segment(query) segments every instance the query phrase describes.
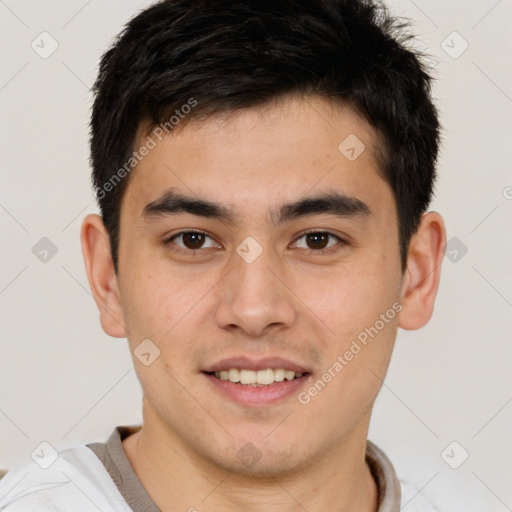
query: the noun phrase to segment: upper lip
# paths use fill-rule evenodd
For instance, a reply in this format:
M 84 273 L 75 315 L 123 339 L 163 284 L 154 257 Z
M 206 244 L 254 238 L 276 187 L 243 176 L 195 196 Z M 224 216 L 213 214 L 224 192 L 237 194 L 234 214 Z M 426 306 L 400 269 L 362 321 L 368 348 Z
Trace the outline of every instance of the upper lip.
M 210 365 L 203 370 L 205 372 L 213 372 L 232 369 L 244 369 L 256 371 L 272 368 L 273 369 L 282 369 L 295 372 L 296 373 L 309 373 L 309 370 L 302 365 L 289 360 L 278 357 L 268 357 L 260 359 L 256 359 L 245 356 L 238 356 L 220 360 L 217 362 Z

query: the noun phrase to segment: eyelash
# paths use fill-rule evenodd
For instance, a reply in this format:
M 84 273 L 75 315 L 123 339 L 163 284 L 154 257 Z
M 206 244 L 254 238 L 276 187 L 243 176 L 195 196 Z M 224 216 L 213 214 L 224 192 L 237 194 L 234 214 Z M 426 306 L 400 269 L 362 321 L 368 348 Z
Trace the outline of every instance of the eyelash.
M 316 230 L 311 230 L 301 234 L 296 240 L 295 243 L 302 238 L 310 234 L 325 234 L 338 240 L 338 243 L 330 247 L 322 249 L 303 249 L 309 254 L 313 253 L 317 255 L 321 255 L 326 254 L 340 250 L 341 246 L 347 243 L 339 236 L 328 231 Z M 169 245 L 173 244 L 175 247 L 171 249 L 174 252 L 181 254 L 187 254 L 185 255 L 195 254 L 204 248 L 195 249 L 185 249 L 175 244 L 173 240 L 178 237 L 185 234 L 196 233 L 204 235 L 213 240 L 206 232 L 198 230 L 192 230 L 181 231 L 164 240 L 164 245 Z

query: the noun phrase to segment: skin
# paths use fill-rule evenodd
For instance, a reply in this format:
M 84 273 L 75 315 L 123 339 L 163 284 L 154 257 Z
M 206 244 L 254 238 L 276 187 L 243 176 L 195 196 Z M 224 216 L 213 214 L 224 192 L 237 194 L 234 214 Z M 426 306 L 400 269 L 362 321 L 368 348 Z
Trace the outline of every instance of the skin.
M 147 337 L 160 349 L 160 356 L 147 367 L 134 357 L 135 368 L 143 389 L 143 428 L 123 441 L 124 450 L 143 485 L 161 510 L 231 511 L 241 509 L 256 512 L 308 510 L 377 511 L 377 489 L 365 460 L 365 447 L 372 407 L 387 370 L 398 329 L 418 329 L 430 320 L 438 287 L 446 234 L 442 218 L 436 211 L 424 214 L 410 245 L 406 272 L 401 271 L 395 203 L 391 187 L 381 178 L 375 156 L 376 132 L 354 111 L 317 97 L 288 97 L 265 106 L 191 123 L 160 141 L 134 170 L 122 202 L 120 221 L 119 274 L 115 274 L 105 228 L 97 215 L 88 215 L 82 225 L 83 252 L 90 285 L 100 312 L 102 327 L 112 337 L 128 337 L 131 353 Z M 403 309 L 306 405 L 299 403 L 296 393 L 271 406 L 247 406 L 234 403 L 217 392 L 201 372 L 206 366 L 226 357 L 244 354 L 254 358 L 276 355 L 304 364 L 312 373 L 302 391 L 308 389 L 350 346 L 359 333 L 376 322 L 395 303 Z M 324 212 L 274 225 L 267 212 L 283 203 L 329 191 L 337 191 L 365 202 L 372 214 L 342 218 Z M 146 218 L 142 209 L 172 187 L 186 195 L 218 201 L 238 215 L 235 225 L 186 213 Z M 172 249 L 195 247 L 180 237 L 168 242 L 170 236 L 193 228 L 209 235 L 194 253 L 178 254 Z M 349 161 L 337 147 L 350 134 L 356 134 L 367 148 L 355 161 Z M 264 250 L 254 262 L 246 263 L 235 250 L 248 235 L 256 240 Z M 328 244 L 334 251 L 322 254 L 302 235 L 309 230 L 334 233 Z M 250 441 L 262 456 L 251 468 L 240 461 L 237 452 Z

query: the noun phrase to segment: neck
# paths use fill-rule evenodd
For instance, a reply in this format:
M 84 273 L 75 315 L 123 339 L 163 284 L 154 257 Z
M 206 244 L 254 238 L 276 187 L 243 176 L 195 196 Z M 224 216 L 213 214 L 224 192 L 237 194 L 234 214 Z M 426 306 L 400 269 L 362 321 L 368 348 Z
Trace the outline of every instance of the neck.
M 318 512 L 328 510 L 348 512 L 378 512 L 378 494 L 377 487 L 365 459 L 367 427 L 359 436 L 349 439 L 341 446 L 336 447 L 314 462 L 308 461 L 308 465 L 291 474 L 269 474 L 265 476 L 243 475 L 228 470 L 203 457 L 186 444 L 153 415 L 145 411 L 143 429 L 123 440 L 123 447 L 136 474 L 158 508 L 164 512 L 174 510 L 198 511 L 206 509 L 215 512 L 225 512 L 238 511 L 242 508 L 249 512 L 287 512 L 296 511 L 298 507 L 309 512 Z

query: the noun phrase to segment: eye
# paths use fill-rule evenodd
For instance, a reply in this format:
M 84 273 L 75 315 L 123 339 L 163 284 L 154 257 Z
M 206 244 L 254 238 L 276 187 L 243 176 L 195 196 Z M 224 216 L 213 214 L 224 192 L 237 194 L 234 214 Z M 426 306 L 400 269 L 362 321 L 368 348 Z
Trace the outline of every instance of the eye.
M 196 252 L 202 249 L 215 248 L 221 247 L 209 236 L 204 232 L 191 230 L 177 233 L 172 236 L 165 241 L 166 245 L 173 244 L 172 250 L 179 253 L 184 253 L 188 254 Z M 324 253 L 339 249 L 345 242 L 338 236 L 332 233 L 324 231 L 313 231 L 305 233 L 299 237 L 293 245 L 298 248 L 303 249 L 312 253 Z
M 319 231 L 311 231 L 300 236 L 295 243 L 295 246 L 317 253 L 330 252 L 332 248 L 338 245 L 343 245 L 344 241 L 340 237 L 329 232 Z
M 218 245 L 206 233 L 199 231 L 184 231 L 176 234 L 169 238 L 166 243 L 171 243 L 177 246 L 180 249 L 176 249 L 177 252 L 191 252 L 206 248 L 217 247 Z M 206 243 L 208 239 L 210 241 Z

